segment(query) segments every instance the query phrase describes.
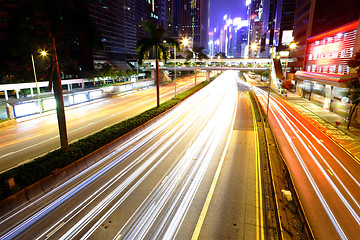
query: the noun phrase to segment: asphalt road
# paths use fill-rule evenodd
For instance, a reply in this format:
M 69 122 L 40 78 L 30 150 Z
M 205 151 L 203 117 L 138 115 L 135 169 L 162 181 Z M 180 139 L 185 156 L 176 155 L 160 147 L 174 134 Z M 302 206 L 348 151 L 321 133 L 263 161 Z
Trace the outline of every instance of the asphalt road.
M 337 144 L 311 124 L 301 115 L 279 98 L 272 96 L 270 101 L 269 116 L 269 121 L 278 142 L 281 151 L 291 172 L 293 180 L 308 221 L 316 239 L 359 239 L 360 229 L 360 193 L 359 189 L 360 185 L 360 163 Z M 256 90 L 264 109 L 266 109 L 267 97 L 267 93 L 261 90 Z
M 117 150 L 98 162 L 87 170 L 61 185 L 41 198 L 8 215 L 1 218 L 0 227 L 0 236 L 5 239 L 23 238 L 34 239 L 188 239 L 206 236 L 201 226 L 208 229 L 213 223 L 214 213 L 218 218 L 219 210 L 218 202 L 211 199 L 218 199 L 225 204 L 232 203 L 227 207 L 241 209 L 238 222 L 231 221 L 231 217 L 237 213 L 226 214 L 218 224 L 225 224 L 227 218 L 230 222 L 222 229 L 218 227 L 218 233 L 209 233 L 216 240 L 220 230 L 231 229 L 231 224 L 237 223 L 243 233 L 244 227 L 250 231 L 241 236 L 262 236 L 262 220 L 261 201 L 256 200 L 262 192 L 257 186 L 256 142 L 255 131 L 252 127 L 252 117 L 248 97 L 242 92 L 238 93 L 235 79 L 238 73 L 227 72 L 209 85 L 186 100 L 155 123 L 118 146 Z M 230 192 L 232 187 L 238 184 L 243 186 L 234 187 L 234 197 L 241 195 L 236 199 L 229 199 L 222 195 Z M 246 199 L 241 207 L 236 206 Z M 216 188 L 215 179 L 220 181 Z M 223 188 L 226 183 L 230 184 L 227 188 Z M 258 224 L 258 227 L 246 227 Z
M 139 91 L 119 97 L 104 99 L 66 108 L 66 117 L 69 143 L 91 134 L 106 127 L 136 115 L 152 107 L 156 106 L 156 90 L 154 88 Z M 60 144 L 56 114 L 53 112 L 37 118 L 29 117 L 19 118 L 17 125 L 11 128 L 0 131 L 0 172 L 44 154 L 52 150 L 59 148 Z M 194 86 L 194 76 L 180 79 L 177 82 L 177 92 L 182 92 Z M 174 83 L 160 87 L 161 96 L 159 100 L 164 101 L 170 99 L 174 96 Z M 202 81 L 206 78 L 201 74 L 198 78 L 198 82 Z
M 263 194 L 260 163 L 259 148 L 259 144 L 257 136 L 257 129 L 253 128 L 255 126 L 251 103 L 248 93 L 251 87 L 238 79 L 238 101 L 235 122 L 232 131 L 229 146 L 214 194 L 214 195 L 198 239 L 245 239 L 265 239 L 265 234 L 264 211 Z

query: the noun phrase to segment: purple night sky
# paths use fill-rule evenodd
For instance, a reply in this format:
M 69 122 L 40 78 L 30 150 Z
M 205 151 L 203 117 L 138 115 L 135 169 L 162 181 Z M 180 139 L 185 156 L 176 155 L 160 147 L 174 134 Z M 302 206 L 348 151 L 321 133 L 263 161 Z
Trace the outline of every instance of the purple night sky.
M 246 19 L 246 6 L 245 4 L 246 0 L 210 0 L 210 23 L 211 29 L 216 26 L 217 22 L 221 23 L 224 15 L 229 13 L 231 18 L 240 17 L 244 20 Z

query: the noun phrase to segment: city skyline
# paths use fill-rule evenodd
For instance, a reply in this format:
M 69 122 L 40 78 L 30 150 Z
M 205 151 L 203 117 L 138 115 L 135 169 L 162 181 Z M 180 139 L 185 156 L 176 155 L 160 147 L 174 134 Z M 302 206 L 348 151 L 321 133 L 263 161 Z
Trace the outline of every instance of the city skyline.
M 247 18 L 246 11 L 246 1 L 244 0 L 214 0 L 210 1 L 210 28 L 215 28 L 218 23 L 220 24 L 223 19 L 223 16 L 226 14 L 230 15 L 231 18 L 235 18 L 239 17 L 244 20 Z

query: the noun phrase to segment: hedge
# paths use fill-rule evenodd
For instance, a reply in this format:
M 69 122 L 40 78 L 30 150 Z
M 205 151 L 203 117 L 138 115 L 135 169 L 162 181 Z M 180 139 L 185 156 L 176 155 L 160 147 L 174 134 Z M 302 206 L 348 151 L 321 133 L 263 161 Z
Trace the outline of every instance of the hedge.
M 9 118 L 5 119 L 0 119 L 0 123 L 5 122 L 10 120 L 12 119 Z
M 176 99 L 174 98 L 161 104 L 159 108 L 155 107 L 144 112 L 134 117 L 113 125 L 77 141 L 69 145 L 69 151 L 64 152 L 59 149 L 53 151 L 43 156 L 36 158 L 29 162 L 16 167 L 0 174 L 0 200 L 4 199 L 21 190 L 33 184 L 50 175 L 57 170 L 63 168 L 118 138 L 131 131 L 174 106 L 183 100 L 208 84 L 210 82 L 202 82 L 196 86 L 182 93 L 178 94 Z M 16 186 L 10 191 L 7 181 L 9 178 L 14 178 Z

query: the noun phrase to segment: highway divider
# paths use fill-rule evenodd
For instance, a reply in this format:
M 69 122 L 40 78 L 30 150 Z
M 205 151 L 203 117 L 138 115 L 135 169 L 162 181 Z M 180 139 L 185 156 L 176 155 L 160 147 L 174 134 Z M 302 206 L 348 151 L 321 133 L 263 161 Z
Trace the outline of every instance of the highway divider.
M 97 158 L 107 155 L 120 140 L 123 141 L 129 138 L 130 134 L 140 129 L 155 118 L 163 114 L 188 97 L 210 83 L 205 81 L 184 92 L 177 95 L 177 97 L 160 104 L 160 108 L 154 107 L 134 117 L 113 125 L 69 145 L 69 151 L 65 152 L 58 149 L 0 174 L 0 211 L 0 215 L 5 214 L 41 194 L 49 191 L 53 188 L 75 175 L 79 172 L 93 164 Z

